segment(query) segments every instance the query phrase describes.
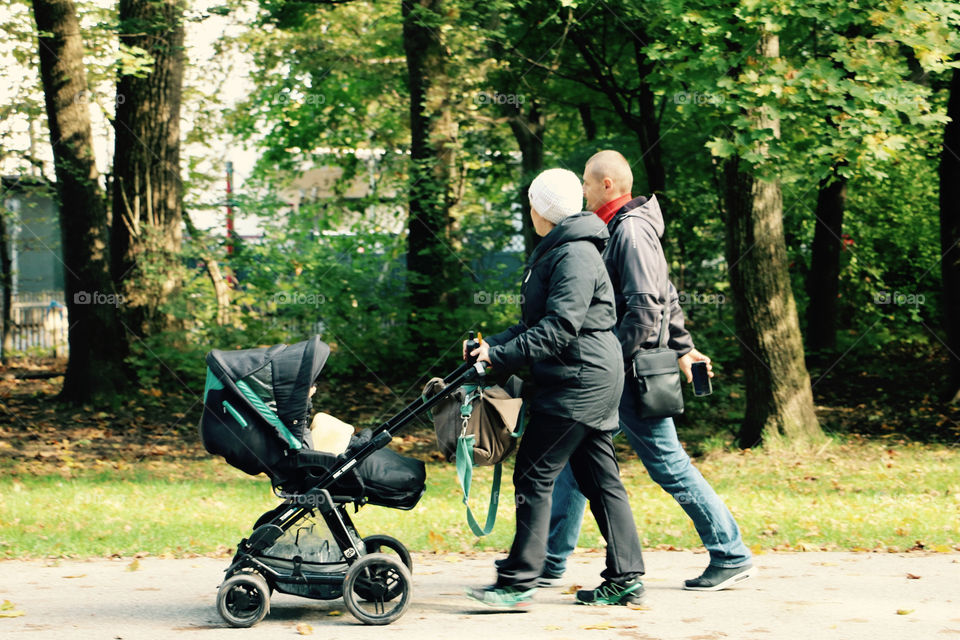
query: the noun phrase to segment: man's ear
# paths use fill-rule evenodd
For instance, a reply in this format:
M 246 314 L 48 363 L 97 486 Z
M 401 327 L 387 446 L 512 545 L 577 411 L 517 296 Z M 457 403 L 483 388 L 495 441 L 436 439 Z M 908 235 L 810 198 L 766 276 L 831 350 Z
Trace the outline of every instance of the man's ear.
M 607 177 L 603 178 L 603 185 L 605 190 L 609 190 L 609 189 L 613 188 L 613 182 L 611 178 Z

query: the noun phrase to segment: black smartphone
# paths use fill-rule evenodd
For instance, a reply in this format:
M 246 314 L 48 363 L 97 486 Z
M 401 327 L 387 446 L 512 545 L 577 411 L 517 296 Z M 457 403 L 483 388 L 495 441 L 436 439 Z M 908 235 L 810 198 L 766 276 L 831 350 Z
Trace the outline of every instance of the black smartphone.
M 712 394 L 712 385 L 708 374 L 706 362 L 699 361 L 692 363 L 692 373 L 694 392 L 695 396 L 705 396 Z

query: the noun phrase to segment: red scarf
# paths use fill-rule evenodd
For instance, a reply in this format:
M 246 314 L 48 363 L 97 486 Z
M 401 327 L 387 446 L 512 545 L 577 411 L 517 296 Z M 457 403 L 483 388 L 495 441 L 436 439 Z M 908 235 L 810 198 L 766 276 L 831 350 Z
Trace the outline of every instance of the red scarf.
M 606 203 L 596 210 L 596 215 L 606 224 L 610 224 L 609 223 L 617 212 L 628 202 L 632 199 L 632 195 L 628 193 L 620 197 Z

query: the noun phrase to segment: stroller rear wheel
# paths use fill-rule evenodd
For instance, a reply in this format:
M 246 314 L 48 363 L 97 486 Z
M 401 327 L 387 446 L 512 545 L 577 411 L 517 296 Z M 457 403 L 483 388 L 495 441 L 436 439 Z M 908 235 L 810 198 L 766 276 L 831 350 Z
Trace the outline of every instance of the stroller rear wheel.
M 225 580 L 220 587 L 217 599 L 217 605 L 218 611 L 224 620 L 233 627 L 251 627 L 263 619 L 269 611 L 270 589 L 268 583 L 259 573 L 251 572 L 242 572 L 234 575 Z
M 369 625 L 386 625 L 400 618 L 410 605 L 412 590 L 412 579 L 408 568 L 393 556 L 379 553 L 374 553 L 362 557 L 351 566 L 344 581 L 343 598 L 347 609 L 360 621 Z

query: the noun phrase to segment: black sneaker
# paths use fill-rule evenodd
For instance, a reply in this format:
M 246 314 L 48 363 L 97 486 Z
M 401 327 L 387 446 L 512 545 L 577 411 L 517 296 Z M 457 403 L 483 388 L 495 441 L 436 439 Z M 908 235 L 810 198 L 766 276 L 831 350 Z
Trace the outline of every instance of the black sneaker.
M 592 605 L 616 605 L 639 604 L 643 601 L 645 590 L 641 581 L 635 578 L 634 580 L 621 584 L 605 581 L 598 587 L 592 590 L 579 590 L 576 595 L 576 600 L 579 604 Z
M 683 589 L 698 591 L 717 591 L 729 588 L 756 575 L 757 571 L 751 563 L 740 567 L 727 568 L 708 566 L 701 576 L 695 579 L 685 581 Z

